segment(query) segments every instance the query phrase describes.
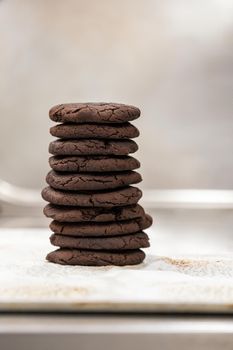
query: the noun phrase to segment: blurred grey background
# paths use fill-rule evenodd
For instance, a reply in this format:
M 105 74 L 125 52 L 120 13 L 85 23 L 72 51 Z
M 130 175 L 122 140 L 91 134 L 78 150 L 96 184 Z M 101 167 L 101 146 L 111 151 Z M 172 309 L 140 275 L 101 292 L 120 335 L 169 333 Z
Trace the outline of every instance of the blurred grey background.
M 63 102 L 110 101 L 134 104 L 142 110 L 141 119 L 135 122 L 142 132 L 139 139 L 140 151 L 135 155 L 141 160 L 144 188 L 171 188 L 233 189 L 233 118 L 232 114 L 233 100 L 233 0 L 117 0 L 82 1 L 78 0 L 57 1 L 53 0 L 1 0 L 0 5 L 0 149 L 0 178 L 14 184 L 34 188 L 42 188 L 48 167 L 48 143 L 52 138 L 48 132 L 49 125 L 48 110 L 52 105 Z

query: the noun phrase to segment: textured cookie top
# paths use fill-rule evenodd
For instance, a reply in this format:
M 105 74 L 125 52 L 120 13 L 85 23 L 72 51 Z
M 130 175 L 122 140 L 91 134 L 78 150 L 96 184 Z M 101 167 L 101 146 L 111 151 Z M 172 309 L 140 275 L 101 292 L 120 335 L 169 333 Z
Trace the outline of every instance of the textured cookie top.
M 52 234 L 50 238 L 51 245 L 57 246 L 63 248 L 83 249 L 100 250 L 128 250 L 142 248 L 146 248 L 150 246 L 148 236 L 143 232 L 138 232 L 133 234 L 109 237 L 73 237 L 64 235 Z
M 129 139 L 134 138 L 139 136 L 139 130 L 134 126 L 128 122 L 124 123 L 113 124 L 95 123 L 85 123 L 81 124 L 69 123 L 64 123 L 56 125 L 50 128 L 50 134 L 55 137 L 65 139 L 81 139 L 85 138 L 98 139 Z
M 49 114 L 50 119 L 56 122 L 64 122 L 83 123 L 87 122 L 102 123 L 120 123 L 130 121 L 136 119 L 140 116 L 140 110 L 136 107 L 128 105 L 115 103 L 105 103 L 70 103 L 57 105 L 51 108 Z
M 58 205 L 76 206 L 87 207 L 109 207 L 129 205 L 136 204 L 142 196 L 142 192 L 136 187 L 129 186 L 124 188 L 113 190 L 103 190 L 99 192 L 93 191 L 82 192 L 80 191 L 77 192 L 56 190 L 50 187 L 43 188 L 42 195 L 43 199 L 53 204 Z
M 118 252 L 114 251 L 101 251 L 87 250 L 73 249 L 61 248 L 48 254 L 46 258 L 48 261 L 64 265 L 73 265 L 96 266 L 102 266 L 113 265 L 120 266 L 131 265 L 135 265 L 143 262 L 145 258 L 145 254 L 141 249 L 126 250 Z
M 140 217 L 118 222 L 72 222 L 60 222 L 53 220 L 50 224 L 50 228 L 54 233 L 59 234 L 71 236 L 97 237 L 100 236 L 114 236 L 128 234 L 138 232 L 142 230 L 146 229 L 152 225 L 152 218 L 149 214 L 145 214 Z
M 128 220 L 145 216 L 144 210 L 139 204 L 121 207 L 105 208 L 90 207 L 92 208 L 83 207 L 57 206 L 56 205 L 49 204 L 45 206 L 44 211 L 45 216 L 49 217 L 57 221 L 62 222 L 110 222 L 117 221 Z
M 136 159 L 132 157 L 128 156 L 96 156 L 93 155 L 89 156 L 54 156 L 49 158 L 50 167 L 56 171 L 63 172 L 102 172 L 125 171 L 132 170 L 136 169 L 140 167 L 140 162 Z
M 114 155 L 118 156 L 125 155 L 136 152 L 138 149 L 138 145 L 132 140 L 108 140 L 86 139 L 80 140 L 74 139 L 69 140 L 60 140 L 52 141 L 49 145 L 49 153 L 56 155 L 66 155 L 70 156 L 75 155 Z
M 47 183 L 53 188 L 56 189 L 72 191 L 88 191 L 109 189 L 113 189 L 127 186 L 127 185 L 139 183 L 142 179 L 140 174 L 134 171 L 121 172 L 111 173 L 96 173 L 98 174 L 92 173 L 59 173 L 52 170 L 48 174 L 46 178 Z

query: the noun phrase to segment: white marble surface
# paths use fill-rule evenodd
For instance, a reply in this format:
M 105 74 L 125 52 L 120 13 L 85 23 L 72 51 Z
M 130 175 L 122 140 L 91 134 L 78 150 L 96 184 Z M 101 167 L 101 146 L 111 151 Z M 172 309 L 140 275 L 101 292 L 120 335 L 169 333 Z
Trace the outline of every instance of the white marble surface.
M 132 267 L 75 267 L 55 265 L 45 261 L 45 256 L 51 249 L 48 239 L 50 233 L 48 229 L 21 229 L 1 228 L 0 233 L 1 244 L 0 267 L 1 282 L 0 287 L 0 308 L 6 310 L 42 310 L 110 310 L 187 311 L 221 311 L 232 312 L 233 298 L 233 256 L 232 241 L 227 228 L 227 224 L 231 225 L 232 213 L 227 211 L 199 212 L 198 219 L 193 216 L 193 222 L 181 211 L 178 216 L 172 212 L 158 213 L 158 224 L 148 231 L 151 238 L 151 248 L 147 250 L 148 254 L 145 263 Z M 179 215 L 183 217 L 183 221 L 177 221 Z M 190 230 L 186 230 L 190 224 Z

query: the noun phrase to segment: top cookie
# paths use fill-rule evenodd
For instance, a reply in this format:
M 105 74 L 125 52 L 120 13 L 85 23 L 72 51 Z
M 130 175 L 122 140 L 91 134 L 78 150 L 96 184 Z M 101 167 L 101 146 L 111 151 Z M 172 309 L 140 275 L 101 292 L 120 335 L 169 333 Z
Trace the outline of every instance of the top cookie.
M 69 103 L 67 104 L 62 104 L 54 106 L 50 109 L 49 114 L 50 119 L 56 122 L 64 122 L 83 123 L 87 122 L 94 123 L 121 123 L 129 121 L 136 119 L 140 116 L 140 110 L 136 107 L 133 106 L 115 103 Z

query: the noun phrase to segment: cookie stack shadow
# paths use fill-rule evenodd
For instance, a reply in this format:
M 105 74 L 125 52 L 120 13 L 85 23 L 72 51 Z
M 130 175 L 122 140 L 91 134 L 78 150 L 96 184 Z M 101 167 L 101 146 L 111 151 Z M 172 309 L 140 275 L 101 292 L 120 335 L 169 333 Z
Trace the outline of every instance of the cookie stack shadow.
M 49 186 L 43 189 L 42 196 L 48 203 L 44 209 L 44 214 L 53 220 L 50 225 L 52 233 L 50 238 L 51 244 L 59 248 L 47 255 L 47 260 L 56 263 L 67 265 L 91 265 L 95 266 L 114 265 L 121 266 L 139 264 L 145 259 L 145 253 L 140 249 L 149 247 L 149 238 L 143 230 L 152 225 L 152 219 L 138 203 L 142 195 L 141 189 L 131 185 L 141 183 L 141 175 L 136 171 L 140 166 L 139 161 L 133 157 L 128 155 L 137 151 L 138 147 L 132 139 L 139 136 L 139 130 L 129 122 L 140 117 L 140 110 L 136 107 L 120 104 L 94 103 L 78 104 L 64 104 L 53 107 L 49 113 L 51 120 L 60 123 L 50 128 L 51 135 L 58 138 L 49 144 L 49 151 L 52 155 L 49 160 L 51 170 L 46 177 L 46 181 Z

